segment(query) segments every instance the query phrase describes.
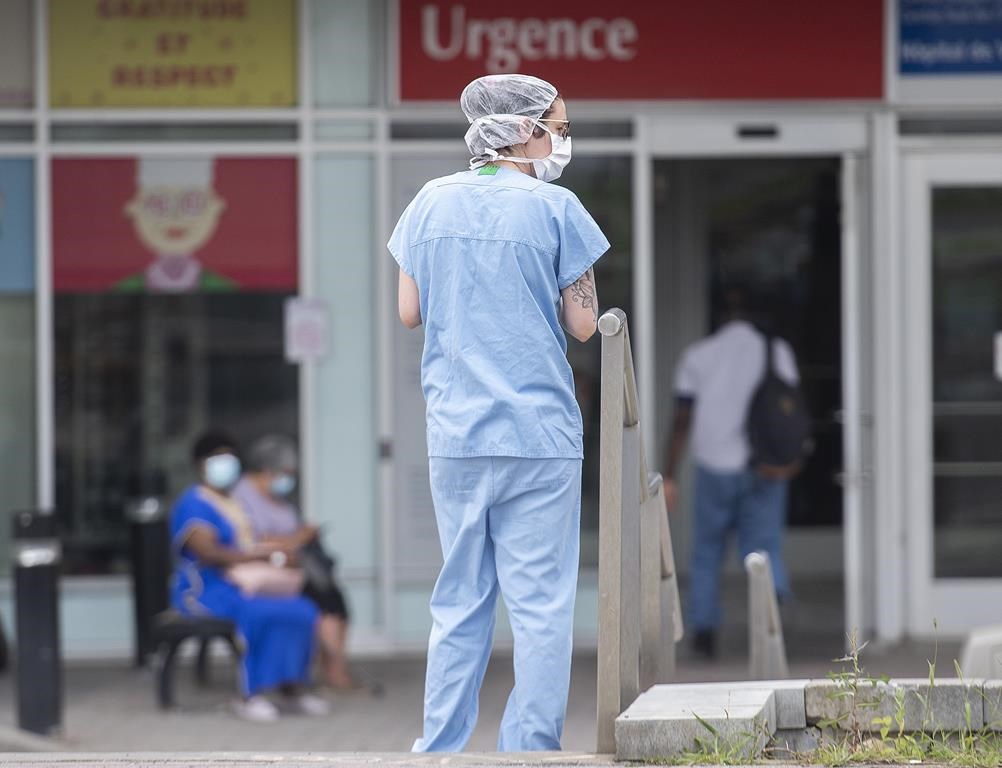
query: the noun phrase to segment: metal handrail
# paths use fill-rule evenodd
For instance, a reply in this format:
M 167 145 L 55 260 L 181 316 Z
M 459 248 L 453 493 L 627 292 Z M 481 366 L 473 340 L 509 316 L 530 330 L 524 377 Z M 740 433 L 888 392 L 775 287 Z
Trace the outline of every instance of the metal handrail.
M 624 426 L 633 426 L 639 423 L 639 414 L 637 388 L 635 373 L 632 361 L 632 353 L 627 325 L 626 313 L 621 309 L 615 308 L 608 311 L 599 318 L 598 325 L 599 331 L 603 337 L 612 337 L 622 332 L 624 340 L 625 350 L 623 365 L 625 379 L 624 386 L 625 405 L 624 420 Z
M 600 317 L 598 325 L 602 338 L 599 559 L 599 626 L 597 742 L 598 752 L 615 753 L 615 719 L 650 685 L 669 681 L 674 673 L 674 645 L 683 635 L 673 550 L 661 475 L 649 472 L 641 434 L 636 380 L 626 316 L 621 309 L 611 309 Z

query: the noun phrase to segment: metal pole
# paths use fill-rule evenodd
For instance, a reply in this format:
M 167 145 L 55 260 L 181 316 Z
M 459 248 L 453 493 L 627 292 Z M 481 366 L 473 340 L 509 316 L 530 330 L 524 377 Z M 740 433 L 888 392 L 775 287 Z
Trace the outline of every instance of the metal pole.
M 667 680 L 674 670 L 674 642 L 681 637 L 682 627 L 678 609 L 673 557 L 660 475 L 648 473 L 640 423 L 636 381 L 626 317 L 624 311 L 615 308 L 602 315 L 598 324 L 602 337 L 599 562 L 599 608 L 597 750 L 603 753 L 615 752 L 615 720 L 636 699 L 642 688 Z
M 169 554 L 169 536 L 163 503 L 157 497 L 148 497 L 133 502 L 126 511 L 130 523 L 135 632 L 135 662 L 137 667 L 144 666 L 148 656 L 156 651 L 152 630 L 154 617 L 169 606 L 168 581 L 170 569 Z
M 60 730 L 62 722 L 62 676 L 58 608 L 58 581 L 62 550 L 56 535 L 55 519 L 51 513 L 25 511 L 13 515 L 14 568 L 17 638 L 17 668 L 16 679 L 18 724 L 20 728 L 44 735 L 50 735 Z
M 623 486 L 624 358 L 625 315 L 620 311 L 610 311 L 601 317 L 598 324 L 602 337 L 600 475 L 598 660 L 597 681 L 597 752 L 610 754 L 615 752 L 614 722 L 620 713 L 621 597 Z

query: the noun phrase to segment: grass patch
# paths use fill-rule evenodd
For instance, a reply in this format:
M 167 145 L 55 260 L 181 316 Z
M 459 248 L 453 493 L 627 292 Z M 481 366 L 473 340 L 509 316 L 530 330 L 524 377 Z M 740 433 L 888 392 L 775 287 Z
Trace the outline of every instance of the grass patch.
M 974 729 L 970 701 L 965 701 L 963 725 L 958 732 L 938 729 L 932 717 L 931 698 L 902 688 L 894 689 L 894 713 L 877 717 L 872 712 L 880 705 L 872 690 L 891 681 L 885 676 L 873 677 L 863 668 L 860 656 L 866 645 L 859 645 L 854 632 L 849 638 L 849 653 L 833 662 L 841 664 L 841 670 L 829 673 L 829 678 L 836 683 L 830 695 L 838 714 L 817 724 L 821 747 L 807 752 L 795 752 L 779 747 L 767 747 L 760 753 L 761 745 L 770 739 L 762 723 L 760 732 L 726 737 L 709 723 L 697 717 L 707 736 L 697 738 L 693 749 L 660 764 L 681 765 L 728 765 L 767 764 L 778 759 L 787 764 L 838 766 L 871 765 L 938 765 L 968 768 L 999 768 L 1002 764 L 1002 734 L 985 727 Z M 921 729 L 905 730 L 908 696 L 918 700 L 922 715 Z M 935 687 L 938 657 L 938 642 L 931 660 L 927 661 L 929 687 Z M 964 682 L 958 662 L 954 661 L 956 676 Z

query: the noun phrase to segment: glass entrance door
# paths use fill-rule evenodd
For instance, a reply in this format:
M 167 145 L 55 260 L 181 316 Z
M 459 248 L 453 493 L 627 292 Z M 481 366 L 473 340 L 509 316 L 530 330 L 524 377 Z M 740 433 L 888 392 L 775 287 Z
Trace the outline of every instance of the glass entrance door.
M 908 428 L 910 492 L 911 630 L 916 635 L 963 633 L 975 626 L 1002 621 L 1002 429 L 1002 158 L 997 154 L 958 153 L 914 156 L 904 166 L 905 224 L 905 261 L 912 284 L 905 293 L 910 297 L 908 362 L 911 386 Z
M 859 627 L 863 621 L 844 553 L 857 548 L 860 501 L 860 391 L 852 384 L 859 375 L 860 310 L 856 221 L 856 158 L 831 155 L 811 157 L 733 157 L 656 159 L 653 167 L 656 294 L 664 299 L 656 305 L 658 424 L 667 432 L 674 389 L 675 369 L 684 348 L 714 330 L 723 316 L 721 285 L 739 286 L 747 302 L 749 319 L 790 342 L 798 359 L 802 389 L 813 413 L 815 451 L 790 489 L 785 554 L 794 592 L 804 597 L 785 630 L 793 645 L 838 652 L 846 627 Z M 725 624 L 731 624 L 732 635 L 744 643 L 747 585 L 732 551 L 724 584 Z M 682 476 L 683 501 L 671 523 L 681 572 L 688 574 L 693 490 Z

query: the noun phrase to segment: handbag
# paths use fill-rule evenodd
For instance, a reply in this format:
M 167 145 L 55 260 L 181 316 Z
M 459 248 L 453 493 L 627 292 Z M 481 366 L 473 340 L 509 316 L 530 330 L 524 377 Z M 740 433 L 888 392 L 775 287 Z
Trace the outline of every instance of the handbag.
M 314 539 L 300 549 L 297 553 L 297 557 L 303 568 L 306 582 L 319 591 L 324 591 L 334 587 L 334 573 L 336 562 L 324 549 L 318 540 Z
M 280 597 L 298 596 L 302 591 L 305 579 L 304 571 L 299 568 L 280 567 L 267 562 L 254 562 L 240 563 L 230 567 L 226 571 L 226 578 L 236 585 L 245 596 L 250 597 L 261 595 Z

